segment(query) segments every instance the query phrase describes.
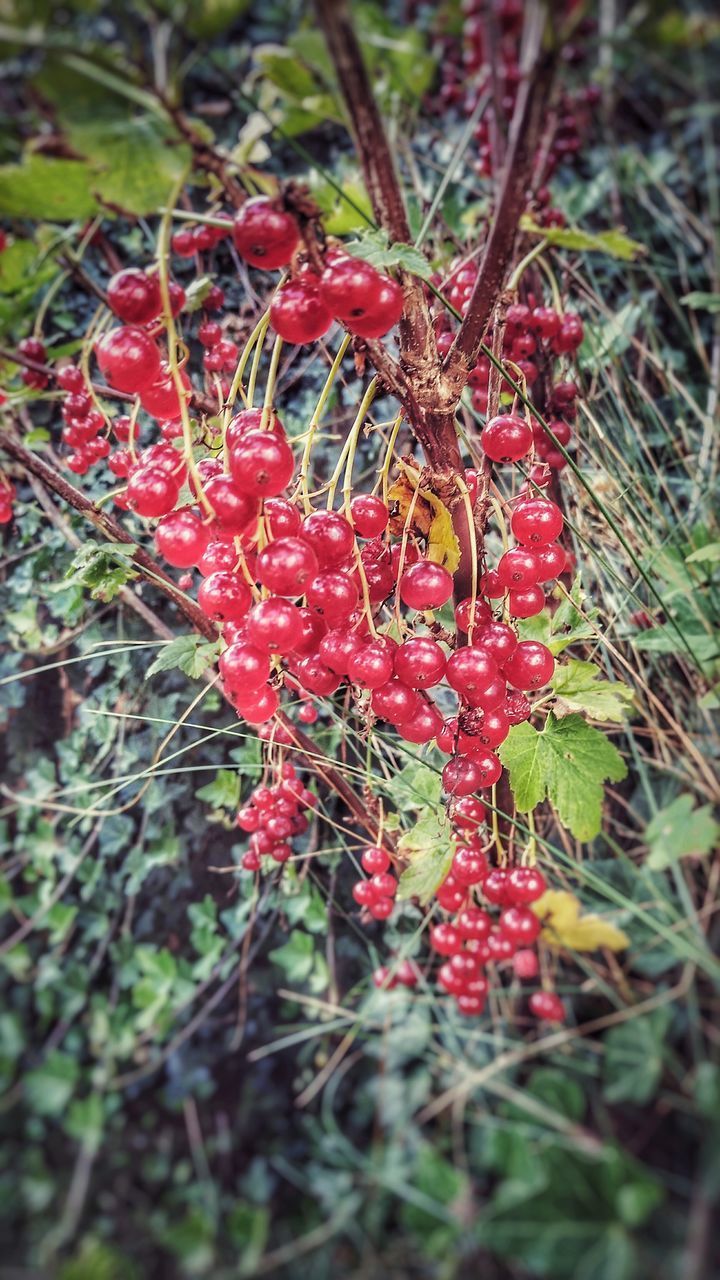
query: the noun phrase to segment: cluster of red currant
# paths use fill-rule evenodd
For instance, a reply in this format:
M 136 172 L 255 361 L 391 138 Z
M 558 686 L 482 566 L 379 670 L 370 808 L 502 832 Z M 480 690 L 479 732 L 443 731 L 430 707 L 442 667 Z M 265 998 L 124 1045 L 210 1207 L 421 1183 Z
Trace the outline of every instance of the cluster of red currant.
M 308 821 L 305 811 L 314 807 L 317 802 L 315 794 L 305 787 L 294 766 L 286 761 L 279 766 L 277 781 L 271 786 L 263 784 L 254 789 L 248 801 L 237 813 L 237 826 L 250 835 L 249 849 L 243 856 L 241 865 L 246 871 L 259 872 L 262 867 L 262 859 L 266 857 L 276 864 L 286 863 L 293 853 L 291 839 L 307 831 Z

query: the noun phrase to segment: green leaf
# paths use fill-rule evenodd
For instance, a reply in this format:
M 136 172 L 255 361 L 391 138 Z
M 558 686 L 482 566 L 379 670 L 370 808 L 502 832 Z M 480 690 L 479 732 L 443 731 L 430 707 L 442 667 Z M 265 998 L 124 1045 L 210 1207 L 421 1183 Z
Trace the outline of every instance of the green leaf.
M 79 549 L 65 575 L 65 580 L 80 585 L 89 591 L 92 598 L 107 602 L 115 598 L 128 582 L 138 577 L 138 573 L 133 563 L 132 558 L 137 548 L 133 543 L 97 543 L 90 540 Z
M 249 9 L 252 0 L 189 0 L 184 12 L 183 26 L 193 36 L 204 39 L 215 37 L 226 31 Z M 169 6 L 171 17 L 176 13 L 176 7 L 174 3 Z
M 92 1093 L 87 1098 L 74 1100 L 70 1105 L 64 1127 L 67 1133 L 88 1148 L 95 1149 L 99 1144 L 104 1126 L 105 1117 L 102 1097 L 96 1093 Z
M 597 615 L 597 610 L 587 605 L 579 574 L 575 580 L 569 593 L 563 595 L 557 608 L 553 613 L 546 609 L 539 614 L 520 623 L 518 628 L 521 640 L 538 640 L 545 644 L 556 657 L 571 645 L 582 640 L 589 639 L 596 635 L 596 629 L 591 622 Z
M 56 1050 L 48 1054 L 41 1066 L 27 1073 L 24 1080 L 24 1091 L 29 1106 L 36 1114 L 51 1116 L 61 1115 L 72 1096 L 79 1073 L 79 1066 L 75 1059 L 68 1054 Z
M 212 288 L 214 283 L 212 277 L 208 275 L 204 275 L 195 278 L 185 289 L 185 303 L 183 307 L 183 314 L 193 313 L 200 309 Z
M 663 1065 L 663 1046 L 671 1018 L 670 1010 L 664 1007 L 609 1030 L 604 1040 L 603 1077 L 603 1095 L 609 1103 L 629 1102 L 639 1105 L 647 1104 L 655 1095 L 660 1081 Z
M 208 641 L 197 635 L 192 634 L 177 637 L 162 647 L 158 655 L 146 672 L 146 678 L 167 670 L 178 668 L 189 677 L 195 679 L 203 675 L 206 669 L 216 661 L 218 654 L 218 643 Z
M 357 240 L 346 243 L 344 247 L 348 253 L 370 263 L 378 270 L 400 267 L 409 272 L 422 278 L 428 278 L 431 273 L 431 266 L 424 254 L 412 245 L 400 242 L 390 243 L 388 235 L 383 229 L 368 228 Z
M 116 120 L 89 120 L 69 126 L 68 133 L 74 149 L 88 158 L 92 165 L 90 187 L 101 202 L 139 216 L 154 213 L 166 203 L 173 187 L 190 162 L 190 151 L 164 123 L 149 115 L 133 118 L 126 115 Z
M 237 810 L 240 800 L 241 780 L 239 774 L 234 770 L 220 769 L 214 780 L 195 791 L 197 798 L 207 802 L 216 808 L 224 808 L 230 810 Z
M 646 827 L 645 838 L 650 850 L 646 865 L 652 870 L 663 870 L 682 858 L 690 856 L 701 857 L 707 855 L 716 845 L 720 836 L 720 826 L 713 817 L 710 804 L 695 808 L 693 797 L 687 793 L 679 796 L 653 817 Z
M 298 982 L 303 982 L 309 977 L 313 969 L 315 958 L 315 945 L 311 936 L 300 930 L 293 930 L 285 944 L 269 953 L 269 958 L 285 972 L 288 978 Z
M 0 215 L 57 222 L 68 222 L 92 217 L 98 210 L 98 204 L 92 192 L 92 169 L 85 161 L 59 159 L 38 154 L 30 154 L 19 164 L 0 166 Z
M 400 856 L 410 862 L 399 878 L 398 898 L 404 900 L 417 897 L 423 905 L 427 904 L 448 873 L 452 862 L 453 850 L 450 840 L 450 829 L 443 810 L 438 807 L 426 809 L 417 823 L 399 839 L 397 849 Z
M 498 752 L 503 764 L 509 771 L 511 787 L 518 809 L 527 813 L 548 797 L 560 820 L 579 840 L 590 840 L 600 832 L 603 784 L 606 780 L 619 781 L 627 775 L 626 766 L 617 749 L 601 731 L 591 726 L 577 713 L 558 719 L 551 712 L 541 732 L 527 722 L 514 726 Z
M 647 253 L 646 247 L 616 229 L 605 232 L 595 233 L 584 231 L 578 228 L 543 227 L 535 223 L 531 215 L 526 214 L 521 217 L 520 226 L 522 231 L 543 239 L 551 246 L 581 252 L 600 252 L 618 260 L 632 261 Z
M 697 291 L 693 291 L 680 298 L 680 302 L 691 309 L 696 310 L 703 310 L 714 313 L 720 312 L 720 293 L 716 293 Z
M 601 678 L 601 670 L 592 663 L 570 658 L 566 663 L 557 667 L 550 686 L 567 710 L 584 712 L 596 720 L 619 723 L 625 719 L 634 697 L 633 691 L 623 682 L 612 682 Z

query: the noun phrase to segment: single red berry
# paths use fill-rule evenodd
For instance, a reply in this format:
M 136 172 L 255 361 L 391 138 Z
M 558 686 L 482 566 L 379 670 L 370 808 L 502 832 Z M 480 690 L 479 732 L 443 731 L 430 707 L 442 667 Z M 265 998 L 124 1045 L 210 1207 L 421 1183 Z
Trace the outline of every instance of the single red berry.
M 444 677 L 447 665 L 445 656 L 439 644 L 429 637 L 415 637 L 404 642 L 398 649 L 395 656 L 395 673 L 400 680 L 411 689 L 426 689 L 438 684 Z
M 503 667 L 503 675 L 513 687 L 522 691 L 540 688 L 549 682 L 553 674 L 555 666 L 553 655 L 545 645 L 536 641 L 521 641 Z
M 448 923 L 443 922 L 430 927 L 430 946 L 441 955 L 450 956 L 458 953 L 462 947 L 462 937 L 458 929 Z
M 522 980 L 530 980 L 536 977 L 539 971 L 539 962 L 537 954 L 533 949 L 523 948 L 516 952 L 513 958 L 513 967 L 516 977 Z
M 499 922 L 500 930 L 515 943 L 526 946 L 532 944 L 539 936 L 541 924 L 538 918 L 529 907 L 512 905 L 505 908 L 501 913 Z
M 198 603 L 203 612 L 211 619 L 218 622 L 242 621 L 248 613 L 252 599 L 249 586 L 239 575 L 225 571 L 217 571 L 205 578 L 198 591 Z
M 156 466 L 151 466 L 135 471 L 129 481 L 126 494 L 128 505 L 137 514 L 146 518 L 153 518 L 168 514 L 176 504 L 179 493 L 178 483 L 168 471 Z
M 245 532 L 257 514 L 257 499 L 239 490 L 232 476 L 220 474 L 211 476 L 204 484 L 204 495 L 214 513 L 216 526 L 221 536 L 230 537 L 238 536 Z
M 487 457 L 496 462 L 516 462 L 529 455 L 533 444 L 533 435 L 532 428 L 526 420 L 514 414 L 509 414 L 492 418 L 486 424 L 481 433 L 481 445 Z
M 233 226 L 233 238 L 238 254 L 253 266 L 273 269 L 288 265 L 299 243 L 299 231 L 294 218 L 266 197 L 259 197 L 246 201 L 236 216 Z
M 389 681 L 393 674 L 393 655 L 388 649 L 377 643 L 369 642 L 356 649 L 350 658 L 348 669 L 348 673 L 351 680 L 365 688 L 373 690 L 379 689 Z
M 318 278 L 310 275 L 303 275 L 286 283 L 275 294 L 270 307 L 270 323 L 275 331 L 284 341 L 298 345 L 316 341 L 327 332 L 333 321 L 332 313 L 327 308 L 320 292 Z
M 443 789 L 451 795 L 460 796 L 470 795 L 481 787 L 482 783 L 483 773 L 476 760 L 471 756 L 455 756 L 447 762 L 442 771 L 442 781 Z
M 452 596 L 453 586 L 452 576 L 443 566 L 427 560 L 421 560 L 405 569 L 399 583 L 400 599 L 410 608 L 422 611 L 440 608 Z
M 107 288 L 107 300 L 110 307 L 120 320 L 131 325 L 146 325 L 159 316 L 162 310 L 162 300 L 159 277 L 149 275 L 137 268 L 127 268 L 116 273 L 109 282 Z
M 390 858 L 386 851 L 378 846 L 368 846 L 363 852 L 361 856 L 361 864 L 364 870 L 370 875 L 376 875 L 387 871 L 390 866 Z
M 359 494 L 352 498 L 350 505 L 350 511 L 352 522 L 358 535 L 364 538 L 373 538 L 381 534 L 387 526 L 389 518 L 389 512 L 387 506 L 380 498 L 370 494 Z
M 404 740 L 419 744 L 427 743 L 435 737 L 442 724 L 442 718 L 435 707 L 422 701 L 416 712 L 407 720 L 398 726 L 398 733 Z
M 538 1019 L 550 1021 L 561 1022 L 565 1020 L 565 1009 L 562 1001 L 556 993 L 544 991 L 539 991 L 530 996 L 529 1003 L 530 1010 Z
M 412 717 L 419 708 L 420 702 L 418 693 L 396 678 L 392 678 L 384 684 L 373 691 L 371 699 L 371 706 L 373 711 L 379 718 L 388 720 L 392 724 L 398 725 L 403 723 Z
M 301 527 L 301 536 L 312 548 L 322 569 L 336 568 L 349 560 L 355 545 L 355 534 L 352 526 L 341 513 L 332 511 L 315 511 L 304 518 Z
M 540 567 L 537 555 L 530 549 L 523 547 L 516 547 L 504 553 L 497 564 L 497 573 L 499 581 L 508 589 L 516 590 L 535 585 L 540 579 Z
M 319 567 L 317 557 L 313 549 L 304 538 L 294 537 L 284 537 L 276 540 L 263 549 L 257 557 L 257 572 L 258 580 L 273 593 L 282 596 L 295 597 L 303 594 L 308 583 L 317 577 Z
M 297 607 L 289 601 L 271 596 L 253 606 L 247 618 L 247 632 L 249 641 L 259 649 L 284 655 L 290 653 L 301 638 L 302 632 L 301 619 Z
M 518 590 L 509 591 L 508 610 L 511 617 L 523 619 L 535 616 L 543 610 L 545 602 L 545 595 L 541 586 L 535 585 Z
M 540 546 L 554 542 L 562 531 L 564 521 L 560 510 L 555 503 L 547 499 L 537 497 L 524 500 L 515 507 L 511 519 L 512 533 L 519 543 Z
M 174 567 L 187 568 L 195 566 L 208 545 L 209 533 L 207 526 L 195 515 L 190 511 L 179 511 L 163 518 L 156 529 L 155 540 L 158 551 Z
M 119 390 L 131 392 L 142 392 L 158 379 L 161 369 L 160 353 L 156 344 L 142 328 L 130 326 L 112 328 L 95 343 L 95 354 L 101 371 L 111 385 Z

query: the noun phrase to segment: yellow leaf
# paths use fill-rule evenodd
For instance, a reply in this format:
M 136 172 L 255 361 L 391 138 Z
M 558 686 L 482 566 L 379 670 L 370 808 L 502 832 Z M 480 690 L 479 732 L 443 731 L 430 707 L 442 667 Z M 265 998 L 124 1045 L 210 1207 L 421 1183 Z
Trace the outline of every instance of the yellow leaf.
M 460 562 L 460 544 L 454 531 L 451 513 L 439 497 L 431 491 L 419 487 L 419 472 L 401 463 L 402 473 L 389 491 L 389 499 L 398 505 L 398 512 L 391 518 L 390 525 L 391 532 L 398 536 L 402 535 L 411 505 L 415 498 L 410 529 L 428 540 L 427 558 L 444 566 L 451 574 L 456 571 Z
M 606 919 L 594 914 L 581 915 L 580 903 L 574 895 L 566 891 L 549 890 L 531 907 L 543 924 L 542 939 L 557 950 L 563 947 L 577 951 L 589 952 L 601 948 L 619 951 L 629 947 L 630 941 L 626 934 Z

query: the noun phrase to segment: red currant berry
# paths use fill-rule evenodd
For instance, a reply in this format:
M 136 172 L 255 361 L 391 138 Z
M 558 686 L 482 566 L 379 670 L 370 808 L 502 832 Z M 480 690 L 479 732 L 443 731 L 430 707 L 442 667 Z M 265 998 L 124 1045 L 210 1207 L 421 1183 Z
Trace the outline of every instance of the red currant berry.
M 553 655 L 545 645 L 536 641 L 521 641 L 503 667 L 503 675 L 513 687 L 522 691 L 539 688 L 547 684 L 552 677 L 555 666 Z
M 530 1010 L 538 1019 L 557 1022 L 563 1022 L 565 1018 L 565 1009 L 562 1001 L 558 995 L 552 992 L 540 991 L 530 996 L 529 1003 Z
M 317 277 L 306 275 L 290 281 L 277 290 L 270 307 L 270 323 L 277 334 L 286 342 L 299 345 L 315 341 L 324 335 L 331 326 L 333 319 L 322 298 Z
M 385 503 L 378 497 L 368 494 L 360 494 L 351 499 L 350 510 L 352 522 L 358 535 L 364 538 L 373 538 L 381 534 L 387 526 L 389 517 L 389 512 Z
M 563 528 L 563 516 L 556 504 L 545 498 L 532 498 L 521 501 L 515 508 L 511 518 L 512 533 L 519 543 L 535 546 L 546 545 L 556 540 Z
M 240 622 L 246 617 L 252 600 L 250 589 L 243 579 L 237 575 L 226 571 L 218 571 L 205 578 L 198 591 L 198 603 L 203 612 L 213 621 L 222 622 Z
M 421 611 L 437 609 L 450 599 L 453 589 L 452 575 L 443 567 L 431 561 L 421 560 L 405 569 L 399 583 L 400 599 L 410 608 Z
M 117 272 L 110 280 L 107 287 L 107 300 L 110 307 L 120 320 L 130 325 L 146 325 L 159 316 L 162 310 L 162 300 L 159 277 L 149 275 L 137 268 L 130 268 Z
M 481 445 L 487 457 L 496 462 L 516 462 L 529 455 L 533 444 L 533 434 L 531 426 L 522 418 L 516 415 L 510 414 L 492 418 L 486 424 L 481 433 Z
M 253 266 L 273 269 L 288 265 L 299 243 L 299 230 L 293 217 L 264 196 L 246 201 L 236 216 L 233 227 L 233 239 L 239 255 Z
M 259 581 L 272 592 L 281 596 L 295 597 L 303 594 L 307 584 L 317 577 L 319 565 L 315 552 L 304 538 L 290 537 L 282 537 L 271 543 L 260 552 L 257 562 L 257 573 Z
M 157 527 L 155 534 L 155 540 L 158 551 L 172 566 L 183 568 L 195 566 L 208 545 L 209 533 L 207 526 L 190 511 L 179 511 L 163 518 Z
M 136 327 L 129 326 L 113 328 L 95 343 L 95 353 L 100 369 L 110 385 L 122 391 L 133 392 L 143 391 L 156 381 L 161 371 L 160 353 L 158 347 L 145 331 Z
M 395 672 L 398 678 L 411 689 L 427 689 L 439 683 L 445 675 L 447 664 L 443 651 L 437 642 L 428 637 L 416 637 L 404 642 L 398 649 L 395 658 Z

